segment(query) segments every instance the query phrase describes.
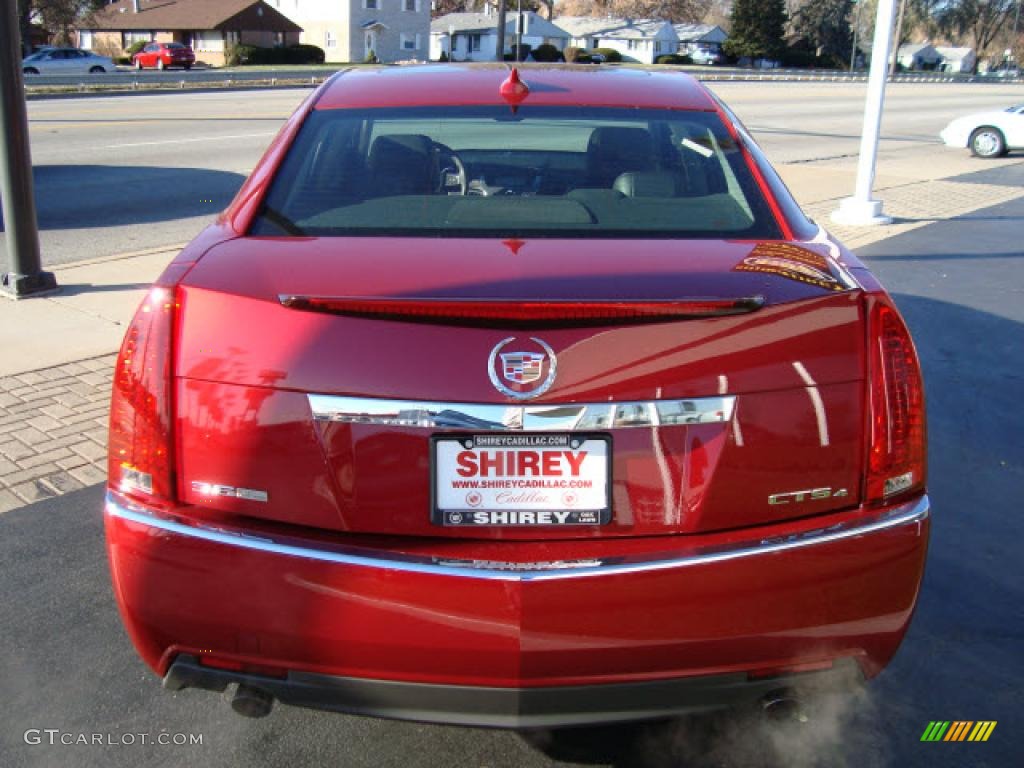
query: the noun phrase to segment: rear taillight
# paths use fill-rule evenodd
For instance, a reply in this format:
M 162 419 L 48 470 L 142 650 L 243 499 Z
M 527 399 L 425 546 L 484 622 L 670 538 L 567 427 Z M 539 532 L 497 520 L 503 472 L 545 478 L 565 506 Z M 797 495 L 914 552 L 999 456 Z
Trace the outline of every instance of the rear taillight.
M 866 496 L 868 502 L 883 502 L 923 490 L 926 477 L 926 422 L 923 383 L 918 359 L 908 331 L 901 317 L 891 305 L 879 302 L 872 309 L 870 327 L 870 431 Z
M 173 451 L 171 370 L 172 343 L 178 306 L 175 288 L 154 287 L 140 306 L 125 336 L 116 364 L 112 392 L 108 456 L 108 485 L 113 489 L 159 504 L 172 504 L 175 495 Z

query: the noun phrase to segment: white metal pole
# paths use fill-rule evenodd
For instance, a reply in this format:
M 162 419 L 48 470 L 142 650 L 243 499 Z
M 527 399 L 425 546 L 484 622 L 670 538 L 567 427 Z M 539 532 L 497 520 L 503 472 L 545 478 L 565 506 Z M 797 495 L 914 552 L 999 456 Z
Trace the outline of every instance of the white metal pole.
M 834 211 L 831 216 L 834 222 L 847 225 L 873 225 L 890 223 L 891 219 L 882 215 L 882 202 L 871 198 L 883 109 L 889 57 L 892 45 L 893 24 L 895 13 L 895 0 L 879 0 L 874 34 L 862 132 L 855 193 L 853 197 L 843 199 L 838 210 Z

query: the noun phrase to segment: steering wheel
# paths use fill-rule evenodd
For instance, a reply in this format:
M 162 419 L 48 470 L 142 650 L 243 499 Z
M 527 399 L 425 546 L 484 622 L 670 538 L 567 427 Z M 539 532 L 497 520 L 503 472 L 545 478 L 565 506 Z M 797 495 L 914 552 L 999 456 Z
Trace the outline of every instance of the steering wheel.
M 458 194 L 463 196 L 467 195 L 469 186 L 468 177 L 464 164 L 455 152 L 449 147 L 439 143 L 435 143 L 435 149 L 437 155 L 438 179 L 437 192 L 448 194 L 458 188 Z

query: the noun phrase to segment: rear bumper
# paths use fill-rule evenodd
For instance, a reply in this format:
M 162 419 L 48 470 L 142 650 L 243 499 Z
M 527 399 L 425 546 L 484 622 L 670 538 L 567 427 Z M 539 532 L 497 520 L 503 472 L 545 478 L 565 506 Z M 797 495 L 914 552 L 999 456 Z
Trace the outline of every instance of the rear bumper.
M 836 690 L 851 689 L 863 682 L 862 669 L 851 659 L 842 659 L 832 670 L 752 680 L 740 673 L 629 683 L 538 688 L 505 688 L 411 683 L 292 672 L 282 679 L 203 667 L 194 656 L 178 655 L 164 678 L 164 688 L 175 691 L 191 687 L 221 692 L 231 684 L 248 684 L 287 704 L 359 715 L 469 726 L 516 729 L 549 728 L 655 719 L 720 709 L 755 702 L 779 690 L 799 689 L 803 694 L 810 689 Z
M 561 541 L 542 562 L 502 562 L 335 547 L 203 524 L 185 517 L 162 517 L 111 492 L 105 517 L 115 591 L 126 626 L 140 654 L 172 686 L 220 687 L 245 675 L 211 667 L 227 659 L 244 671 L 248 664 L 279 669 L 281 678 L 255 676 L 255 685 L 290 703 L 412 719 L 514 727 L 632 719 L 729 705 L 787 685 L 788 671 L 801 666 L 847 668 L 852 662 L 869 678 L 890 661 L 907 629 L 918 593 L 927 548 L 929 513 L 927 497 L 881 510 L 830 516 L 827 526 L 811 520 L 791 524 L 789 533 L 712 545 L 687 538 L 686 549 L 626 557 L 571 557 L 571 546 Z M 609 703 L 577 704 L 589 691 L 610 695 Z

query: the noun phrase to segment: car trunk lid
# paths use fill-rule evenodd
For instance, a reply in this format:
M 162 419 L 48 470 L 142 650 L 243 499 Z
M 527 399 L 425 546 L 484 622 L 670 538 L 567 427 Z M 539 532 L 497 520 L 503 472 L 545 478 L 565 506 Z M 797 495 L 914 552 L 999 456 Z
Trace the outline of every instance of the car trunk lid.
M 181 493 L 187 501 L 227 511 L 354 533 L 512 538 L 668 534 L 720 530 L 824 512 L 857 503 L 862 460 L 864 323 L 859 293 L 816 245 L 706 241 L 411 239 L 245 239 L 216 246 L 189 274 L 181 288 L 182 314 L 176 361 Z M 581 437 L 608 438 L 610 519 L 607 524 L 568 527 L 442 526 L 431 512 L 437 437 L 453 434 L 566 433 L 565 412 L 585 406 L 592 416 L 575 424 Z M 557 358 L 557 373 L 544 393 L 527 401 L 496 387 L 496 349 L 516 351 L 539 339 Z M 371 406 L 395 413 L 391 421 L 353 418 Z M 501 418 L 464 419 L 476 407 Z M 428 415 L 447 409 L 447 422 Z M 536 419 L 538 407 L 554 415 Z

